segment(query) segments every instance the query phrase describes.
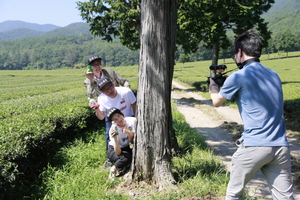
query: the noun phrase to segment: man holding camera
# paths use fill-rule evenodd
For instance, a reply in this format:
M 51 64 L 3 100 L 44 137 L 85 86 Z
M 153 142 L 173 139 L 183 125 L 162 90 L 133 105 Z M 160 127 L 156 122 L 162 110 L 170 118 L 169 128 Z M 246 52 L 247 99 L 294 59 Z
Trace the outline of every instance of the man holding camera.
M 260 169 L 267 180 L 273 199 L 294 199 L 291 177 L 291 165 L 289 145 L 285 133 L 285 125 L 283 115 L 283 97 L 281 81 L 276 72 L 263 66 L 260 62 L 259 58 L 261 54 L 262 46 L 262 42 L 259 36 L 250 29 L 237 38 L 234 43 L 234 59 L 237 65 L 240 70 L 230 75 L 226 80 L 222 88 L 211 78 L 210 81 L 210 90 L 211 96 L 214 106 L 219 107 L 227 100 L 235 100 L 238 106 L 244 125 L 244 131 L 241 138 L 236 141 L 238 148 L 232 157 L 232 167 L 230 177 L 230 181 L 227 188 L 226 199 L 242 199 L 245 185 L 250 181 Z

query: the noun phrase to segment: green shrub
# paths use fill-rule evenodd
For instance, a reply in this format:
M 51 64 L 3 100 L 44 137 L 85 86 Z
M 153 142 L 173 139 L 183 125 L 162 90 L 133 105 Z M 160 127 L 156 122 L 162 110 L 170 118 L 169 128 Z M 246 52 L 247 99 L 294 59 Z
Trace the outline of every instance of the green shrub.
M 53 155 L 60 145 L 73 139 L 82 130 L 86 127 L 88 119 L 96 120 L 93 112 L 88 106 L 88 102 L 84 90 L 83 83 L 84 77 L 77 74 L 70 75 L 71 70 L 64 71 L 60 69 L 60 74 L 56 71 L 21 71 L 1 71 L 0 78 L 1 92 L 6 95 L 1 96 L 0 113 L 0 172 L 0 199 L 4 194 L 11 198 L 26 187 L 27 182 L 30 181 L 39 174 L 41 169 L 46 165 L 47 159 Z

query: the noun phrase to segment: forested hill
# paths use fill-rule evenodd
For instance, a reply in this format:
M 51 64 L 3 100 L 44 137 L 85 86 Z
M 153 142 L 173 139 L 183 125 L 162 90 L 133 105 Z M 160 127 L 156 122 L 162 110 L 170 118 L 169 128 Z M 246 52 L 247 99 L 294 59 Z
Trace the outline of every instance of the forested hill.
M 33 37 L 37 37 L 41 36 L 44 32 L 31 29 L 27 28 L 18 28 L 16 29 L 15 29 L 3 32 L 0 32 L 0 40 L 15 40 L 24 38 Z
M 79 22 L 77 23 L 73 23 L 65 27 L 58 28 L 51 31 L 47 32 L 43 34 L 41 35 L 43 36 L 48 37 L 55 36 L 59 36 L 76 35 L 80 36 L 81 35 L 91 35 L 90 31 L 89 33 L 89 28 L 90 28 L 88 24 L 87 23 Z
M 300 0 L 275 0 L 275 3 L 269 11 L 263 16 L 267 22 L 269 22 L 268 26 L 271 31 L 273 32 L 273 36 L 279 33 L 289 29 L 290 31 L 295 33 L 295 32 L 299 31 L 300 23 Z
M 104 66 L 122 66 L 137 65 L 139 61 L 139 52 L 130 50 L 120 44 L 119 40 L 116 39 L 112 44 L 101 40 L 101 38 L 92 36 L 89 30 L 90 26 L 86 23 L 74 23 L 64 27 L 58 27 L 54 25 L 40 26 L 33 24 L 24 22 L 13 23 L 11 27 L 8 23 L 1 22 L 0 25 L 0 70 L 41 69 L 75 68 L 83 68 L 86 64 L 86 58 L 92 54 L 96 54 L 102 57 Z M 300 49 L 299 38 L 300 34 L 299 30 L 300 24 L 300 0 L 277 0 L 272 8 L 263 16 L 269 23 L 269 29 L 273 32 L 268 51 L 270 53 L 281 51 L 295 51 Z M 191 61 L 191 62 L 211 59 L 211 50 L 206 49 L 200 45 L 198 51 L 190 56 L 185 62 Z M 231 57 L 231 49 L 223 50 L 222 57 Z M 283 37 L 288 37 L 289 41 L 289 46 L 283 43 Z M 183 53 L 179 49 L 176 54 L 176 61 Z M 22 25 L 20 28 L 16 24 Z
M 46 69 L 48 70 L 62 68 L 82 68 L 86 66 L 86 59 L 89 55 L 96 54 L 102 57 L 104 67 L 105 66 L 129 66 L 138 64 L 139 56 L 138 52 L 130 50 L 124 46 L 117 40 L 112 43 L 108 43 L 98 38 L 95 38 L 90 35 L 86 35 L 78 36 L 70 35 L 68 36 L 36 37 L 34 38 L 25 38 L 18 40 L 14 40 L 0 41 L 0 70 L 11 70 L 34 69 Z

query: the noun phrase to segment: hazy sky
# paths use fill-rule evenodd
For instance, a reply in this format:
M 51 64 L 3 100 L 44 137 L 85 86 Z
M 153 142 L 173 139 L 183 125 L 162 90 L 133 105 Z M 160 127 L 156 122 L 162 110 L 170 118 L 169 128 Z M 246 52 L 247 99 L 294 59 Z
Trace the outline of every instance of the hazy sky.
M 51 24 L 63 27 L 75 22 L 83 22 L 83 20 L 81 19 L 79 10 L 76 8 L 77 6 L 76 2 L 80 1 L 83 2 L 89 0 L 0 0 L 0 23 L 9 20 L 19 20 L 32 23 L 43 24 Z

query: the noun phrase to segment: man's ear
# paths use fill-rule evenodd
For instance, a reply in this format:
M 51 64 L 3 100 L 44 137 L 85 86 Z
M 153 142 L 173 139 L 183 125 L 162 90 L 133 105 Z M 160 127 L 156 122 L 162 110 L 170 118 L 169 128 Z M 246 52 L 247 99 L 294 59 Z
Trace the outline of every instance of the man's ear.
M 243 57 L 244 52 L 239 48 L 238 51 L 238 55 L 239 57 Z

